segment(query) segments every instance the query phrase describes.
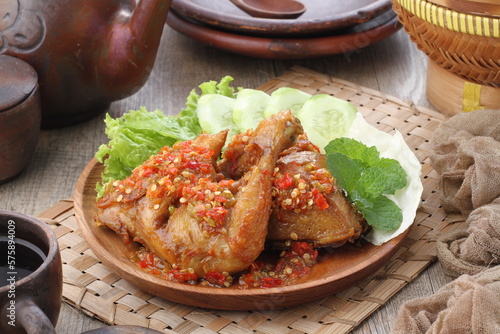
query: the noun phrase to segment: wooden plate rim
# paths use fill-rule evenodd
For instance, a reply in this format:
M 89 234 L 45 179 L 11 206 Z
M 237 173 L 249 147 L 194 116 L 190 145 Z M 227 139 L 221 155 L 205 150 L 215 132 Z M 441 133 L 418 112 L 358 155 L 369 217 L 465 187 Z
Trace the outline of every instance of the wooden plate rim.
M 398 31 L 402 26 L 398 20 L 397 15 L 392 16 L 389 20 L 368 30 L 350 34 L 305 38 L 274 38 L 270 37 L 241 35 L 211 28 L 211 27 L 195 24 L 172 11 L 168 13 L 166 23 L 173 29 L 195 40 L 219 49 L 237 54 L 259 58 L 274 59 L 302 59 L 319 57 L 345 53 L 361 49 L 386 38 Z
M 375 0 L 371 3 L 364 6 L 341 13 L 306 19 L 301 19 L 301 17 L 294 19 L 274 19 L 253 17 L 235 7 L 235 12 L 224 11 L 224 12 L 214 10 L 201 5 L 191 0 L 174 0 L 172 3 L 172 10 L 197 22 L 234 32 L 252 33 L 256 34 L 273 36 L 281 34 L 294 35 L 298 35 L 322 33 L 326 32 L 330 33 L 368 21 L 372 19 L 381 13 L 391 9 L 392 5 L 391 0 Z

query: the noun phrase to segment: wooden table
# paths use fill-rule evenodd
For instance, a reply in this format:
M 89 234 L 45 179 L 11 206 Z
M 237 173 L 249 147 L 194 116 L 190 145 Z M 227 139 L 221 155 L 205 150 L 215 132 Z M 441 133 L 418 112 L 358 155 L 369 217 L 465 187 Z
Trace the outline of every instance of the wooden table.
M 138 93 L 124 100 L 112 104 L 109 113 L 116 117 L 129 110 L 144 106 L 149 110 L 161 109 L 168 114 L 177 114 L 184 106 L 185 100 L 191 89 L 208 80 L 218 80 L 226 74 L 235 77 L 234 85 L 250 88 L 258 87 L 272 78 L 280 75 L 293 66 L 298 65 L 371 88 L 427 108 L 432 108 L 426 98 L 425 90 L 427 57 L 417 49 L 403 30 L 380 42 L 355 52 L 327 57 L 303 60 L 272 60 L 251 58 L 224 52 L 199 43 L 180 34 L 166 26 L 156 63 L 149 81 Z M 77 179 L 85 166 L 92 157 L 100 144 L 108 142 L 104 133 L 103 114 L 89 121 L 73 126 L 42 131 L 36 154 L 31 164 L 22 174 L 10 182 L 0 186 L 0 208 L 32 215 L 37 215 L 62 199 L 71 197 Z M 443 274 L 439 262 L 429 267 L 416 279 L 355 329 L 353 333 L 389 333 L 401 305 L 407 300 L 432 294 L 451 279 Z M 63 304 L 57 327 L 58 333 L 79 333 L 106 325 L 67 305 Z

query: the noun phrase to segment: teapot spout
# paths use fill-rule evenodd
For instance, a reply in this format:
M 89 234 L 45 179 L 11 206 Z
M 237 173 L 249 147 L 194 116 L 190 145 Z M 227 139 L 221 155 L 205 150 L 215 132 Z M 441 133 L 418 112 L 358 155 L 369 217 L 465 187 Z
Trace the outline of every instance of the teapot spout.
M 151 40 L 158 40 L 154 36 L 155 34 L 161 37 L 163 26 L 165 25 L 166 17 L 172 1 L 170 0 L 140 0 L 133 13 L 130 22 L 131 30 L 137 38 L 143 39 L 144 41 Z
M 156 57 L 168 12 L 170 8 L 171 0 L 140 0 L 132 13 L 123 11 L 116 14 L 113 24 L 109 28 L 107 38 L 103 38 L 101 47 L 95 49 L 100 50 L 97 70 L 100 77 L 100 82 L 111 101 L 122 99 L 133 94 L 139 90 L 148 79 L 155 62 Z

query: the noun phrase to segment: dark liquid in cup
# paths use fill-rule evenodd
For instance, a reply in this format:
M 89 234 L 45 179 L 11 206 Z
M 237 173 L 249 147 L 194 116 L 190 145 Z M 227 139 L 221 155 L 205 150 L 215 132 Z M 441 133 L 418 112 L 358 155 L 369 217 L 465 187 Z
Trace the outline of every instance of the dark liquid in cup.
M 0 235 L 0 287 L 12 283 L 12 277 L 15 276 L 15 282 L 27 276 L 39 268 L 46 259 L 45 253 L 38 247 L 30 242 L 19 238 L 14 238 L 14 244 L 7 235 Z

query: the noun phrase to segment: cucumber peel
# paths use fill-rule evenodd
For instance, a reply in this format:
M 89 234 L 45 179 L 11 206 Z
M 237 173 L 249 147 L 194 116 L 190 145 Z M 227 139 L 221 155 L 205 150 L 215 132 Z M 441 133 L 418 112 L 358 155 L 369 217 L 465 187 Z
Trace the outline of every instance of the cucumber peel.
M 271 93 L 269 101 L 264 111 L 264 119 L 274 114 L 284 110 L 290 109 L 295 116 L 297 112 L 302 106 L 311 96 L 311 95 L 298 89 L 293 88 L 289 87 L 282 87 Z
M 239 132 L 238 129 L 233 120 L 232 113 L 235 100 L 234 98 L 218 94 L 205 94 L 199 98 L 196 112 L 200 126 L 205 132 L 210 134 L 217 133 L 223 130 L 229 129 L 228 139 L 230 138 L 235 134 Z
M 332 140 L 346 134 L 351 127 L 357 113 L 357 109 L 350 103 L 344 100 L 339 99 L 327 94 L 318 94 L 307 99 L 300 110 L 296 114 L 309 138 L 323 152 L 326 145 Z
M 270 97 L 268 94 L 260 90 L 252 89 L 242 89 L 237 93 L 232 112 L 233 121 L 238 128 L 239 132 L 243 132 L 250 128 L 255 129 L 264 118 L 264 109 L 268 104 Z

